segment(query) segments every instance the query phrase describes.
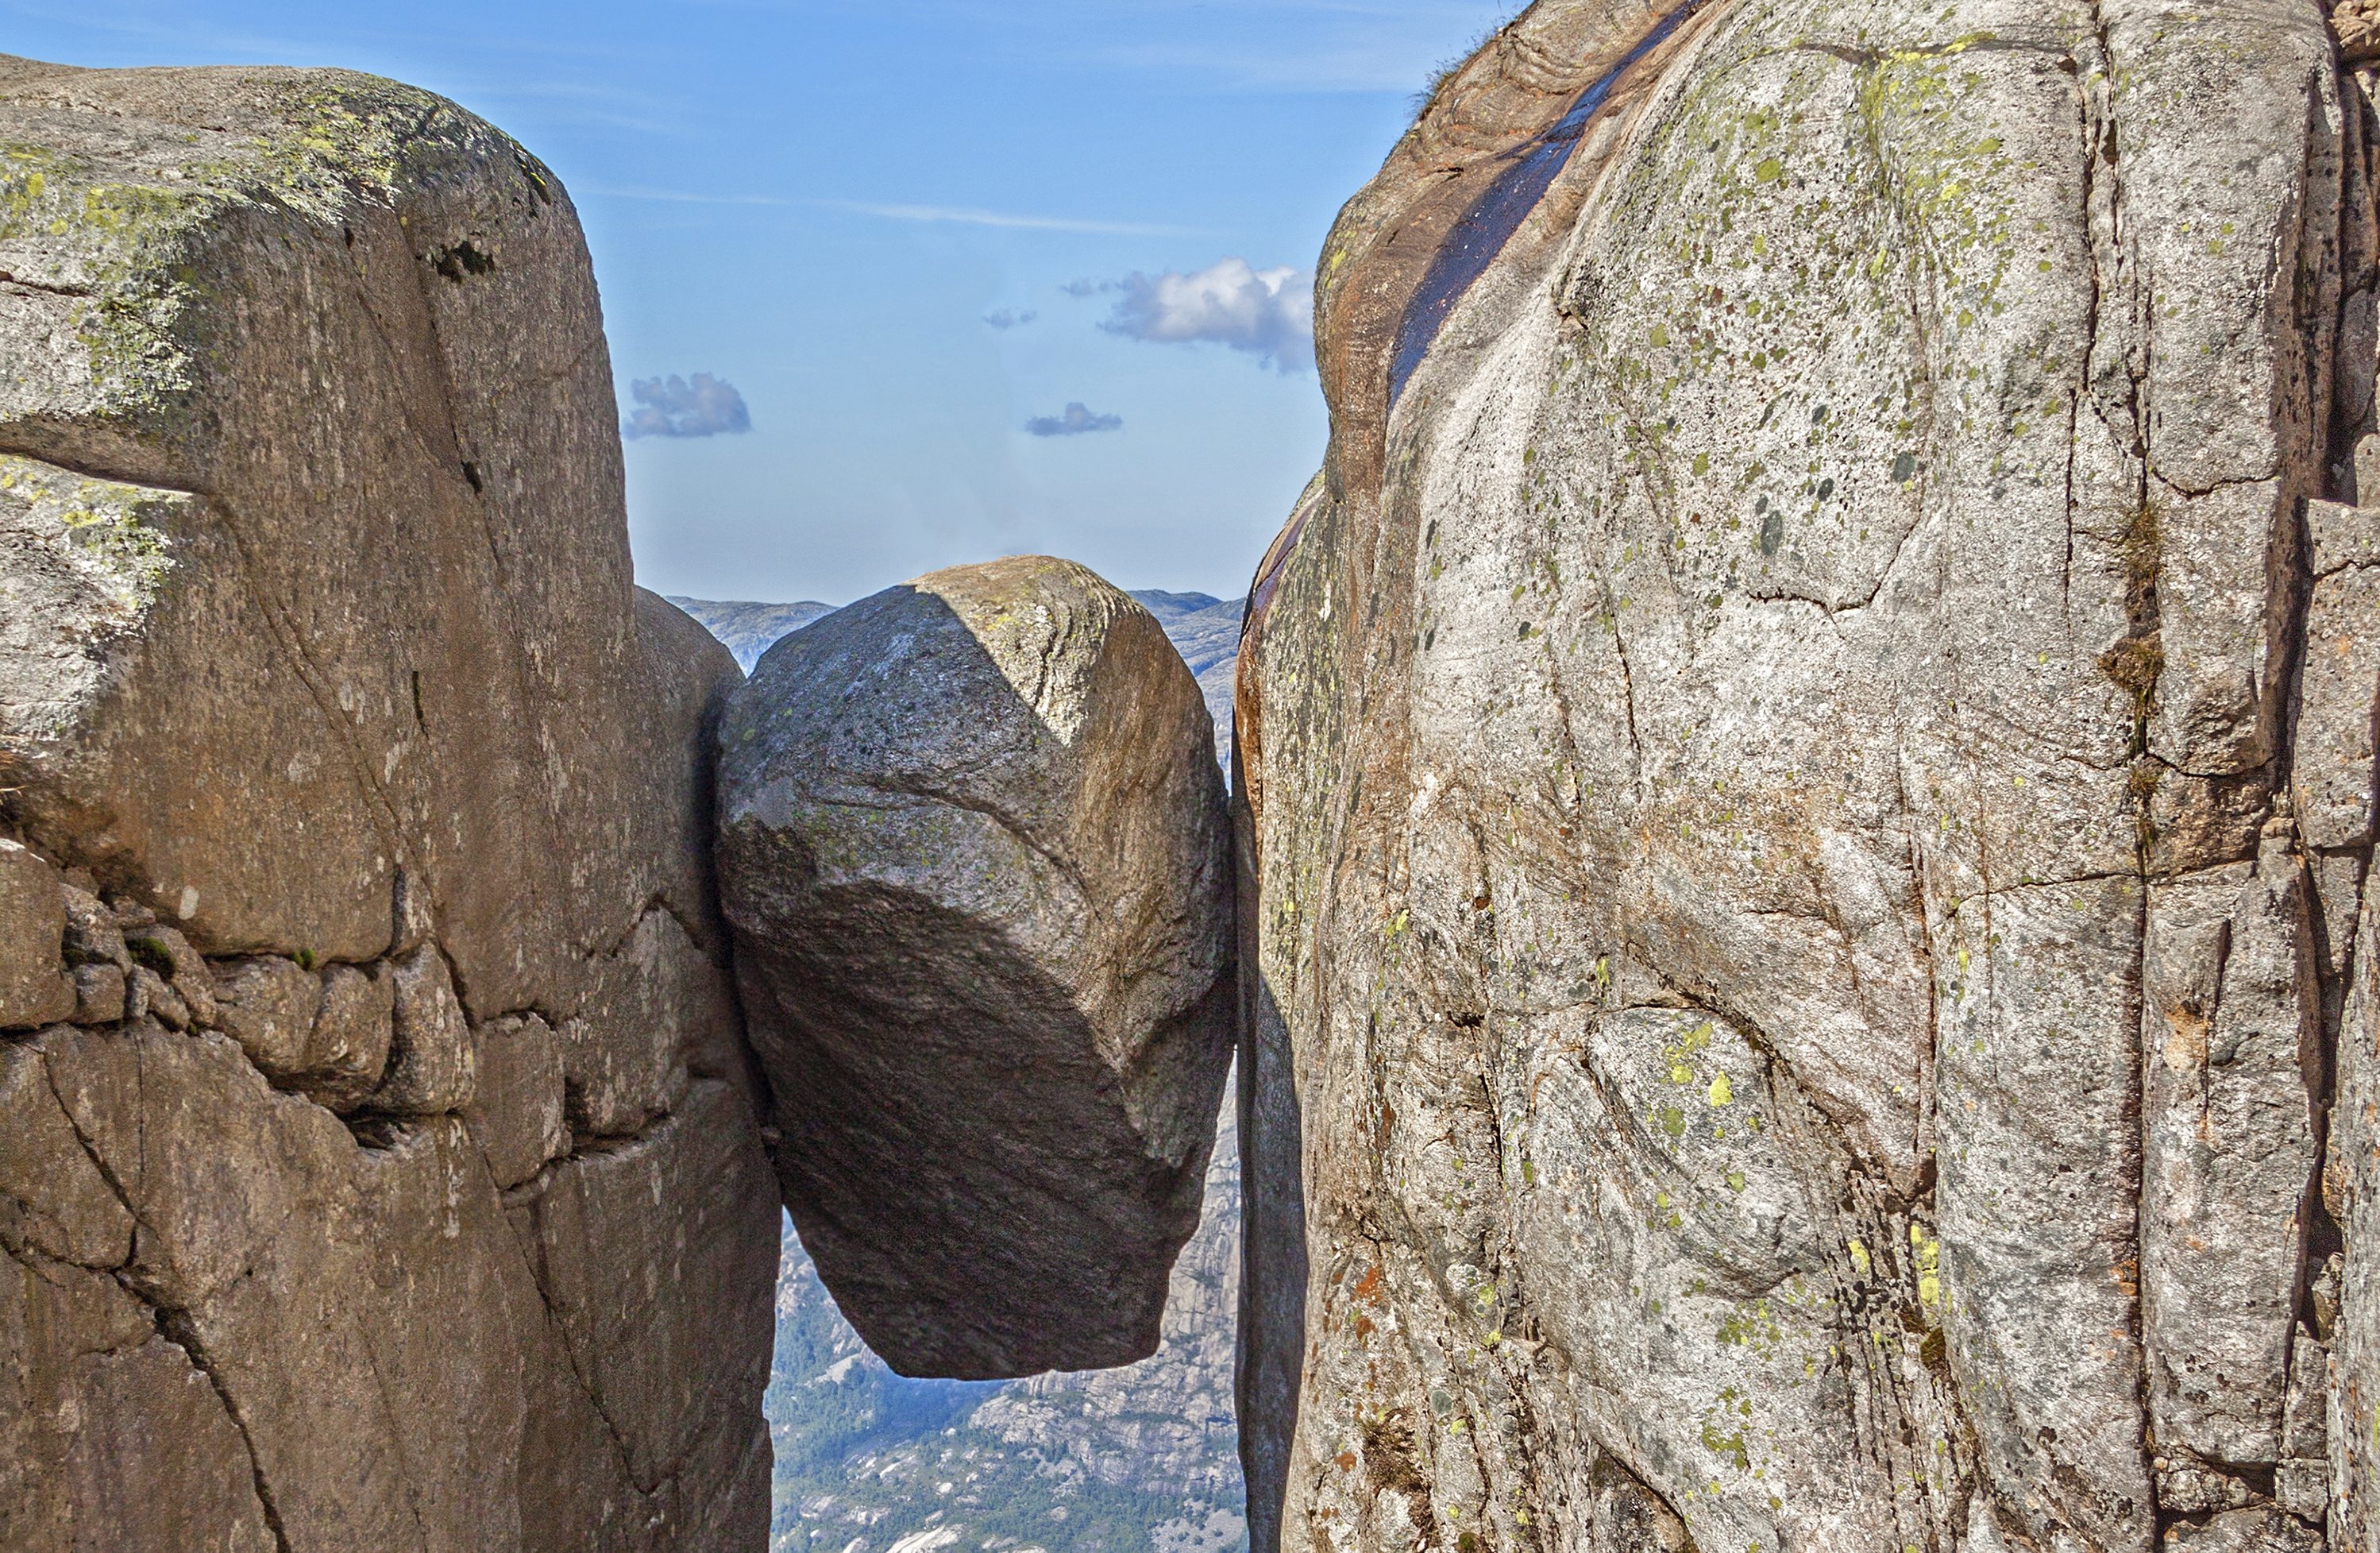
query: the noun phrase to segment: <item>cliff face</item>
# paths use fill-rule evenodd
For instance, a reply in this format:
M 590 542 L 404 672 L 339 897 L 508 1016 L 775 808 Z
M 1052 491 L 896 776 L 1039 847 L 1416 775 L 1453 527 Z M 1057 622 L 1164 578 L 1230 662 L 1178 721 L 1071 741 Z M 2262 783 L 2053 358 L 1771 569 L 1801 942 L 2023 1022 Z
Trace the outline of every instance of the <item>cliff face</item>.
M 2372 110 L 2313 6 L 2042 5 L 1543 0 L 1457 73 L 1333 231 L 1319 265 L 1318 349 L 1334 420 L 1329 461 L 1259 571 L 1239 669 L 1248 1213 L 1241 1389 L 1256 1546 L 1610 1548 L 2368 1547 L 2374 1534 L 2374 917 L 2367 900 L 2380 515 L 2374 441 Z
M 0 67 L 0 1543 L 13 1549 L 731 1548 L 764 1535 L 769 1458 L 761 1414 L 777 1219 L 708 871 L 709 740 L 735 666 L 687 618 L 631 586 L 613 398 L 592 278 L 568 198 L 533 157 L 452 104 L 386 82 L 336 73 L 260 70 L 78 71 L 4 59 Z

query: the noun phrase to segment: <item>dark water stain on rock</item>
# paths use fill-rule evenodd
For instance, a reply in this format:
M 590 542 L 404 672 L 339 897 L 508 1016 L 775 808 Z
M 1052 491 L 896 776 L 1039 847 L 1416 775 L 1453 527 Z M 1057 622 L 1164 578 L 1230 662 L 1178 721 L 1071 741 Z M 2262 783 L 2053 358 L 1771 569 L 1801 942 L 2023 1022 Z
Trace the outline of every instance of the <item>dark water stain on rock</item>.
M 1690 0 L 1668 14 L 1612 67 L 1584 90 L 1566 113 L 1545 131 L 1512 153 L 1485 194 L 1452 227 L 1406 308 L 1400 324 L 1390 368 L 1390 400 L 1392 406 L 1428 351 L 1452 308 L 1490 265 L 1567 165 L 1590 125 L 1626 72 L 1671 34 L 1706 0 Z

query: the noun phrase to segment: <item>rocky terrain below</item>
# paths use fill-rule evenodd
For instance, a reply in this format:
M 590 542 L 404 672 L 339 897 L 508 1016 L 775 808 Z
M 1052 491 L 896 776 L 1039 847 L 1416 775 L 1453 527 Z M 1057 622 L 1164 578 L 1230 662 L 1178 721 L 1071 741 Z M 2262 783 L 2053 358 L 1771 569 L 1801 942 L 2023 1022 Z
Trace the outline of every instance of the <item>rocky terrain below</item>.
M 1202 1224 L 1174 1266 L 1159 1353 L 1120 1369 L 990 1384 L 907 1379 L 892 1373 L 844 1321 L 789 1229 L 778 1287 L 776 1357 L 766 1401 L 776 1456 L 772 1550 L 863 1553 L 984 1547 L 993 1552 L 1231 1553 L 1246 1546 L 1232 1393 L 1239 1175 L 1235 1129 L 1228 1101 L 1206 1189 Z
M 668 601 L 693 618 L 732 652 L 740 668 L 748 676 L 763 654 L 780 639 L 832 612 L 836 606 L 815 601 L 768 603 L 743 601 L 714 601 L 668 594 Z

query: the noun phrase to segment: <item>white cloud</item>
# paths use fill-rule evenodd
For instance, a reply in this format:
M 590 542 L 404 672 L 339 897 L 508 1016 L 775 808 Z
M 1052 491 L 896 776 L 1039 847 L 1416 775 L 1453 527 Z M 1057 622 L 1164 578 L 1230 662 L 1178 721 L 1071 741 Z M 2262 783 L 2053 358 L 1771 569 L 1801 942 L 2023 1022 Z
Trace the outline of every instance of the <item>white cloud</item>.
M 639 406 L 623 424 L 623 435 L 632 439 L 647 436 L 696 437 L 748 433 L 751 427 L 747 406 L 734 385 L 707 373 L 696 373 L 688 379 L 674 375 L 633 382 L 632 394 Z
M 1003 308 L 984 314 L 983 322 L 992 328 L 1004 331 L 1035 323 L 1038 316 L 1037 311 Z
M 1311 278 L 1290 266 L 1257 271 L 1245 259 L 1232 256 L 1196 273 L 1134 274 L 1109 287 L 1123 293 L 1102 328 L 1131 338 L 1160 343 L 1213 342 L 1254 355 L 1284 373 L 1307 369 L 1313 361 Z

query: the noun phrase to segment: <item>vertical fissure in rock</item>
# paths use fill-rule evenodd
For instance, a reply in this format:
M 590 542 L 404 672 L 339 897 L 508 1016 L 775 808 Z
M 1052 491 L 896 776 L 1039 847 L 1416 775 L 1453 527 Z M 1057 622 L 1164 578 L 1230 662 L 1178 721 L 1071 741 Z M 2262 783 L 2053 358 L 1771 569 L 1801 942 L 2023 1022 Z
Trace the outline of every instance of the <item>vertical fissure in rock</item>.
M 206 1381 L 239 1437 L 249 1465 L 253 1489 L 279 1553 L 291 1553 L 291 1544 L 246 1415 L 199 1339 L 188 1313 L 158 1302 L 124 1274 L 115 1279 L 126 1291 L 151 1310 L 157 1336 L 182 1351 L 192 1366 Z

